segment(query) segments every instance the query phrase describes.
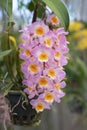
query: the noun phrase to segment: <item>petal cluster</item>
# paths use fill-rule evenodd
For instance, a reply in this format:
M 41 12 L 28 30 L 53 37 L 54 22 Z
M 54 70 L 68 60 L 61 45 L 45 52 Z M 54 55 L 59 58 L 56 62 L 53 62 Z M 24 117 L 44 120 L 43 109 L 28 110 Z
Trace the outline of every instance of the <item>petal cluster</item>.
M 21 65 L 21 68 L 24 75 L 24 78 L 23 83 L 26 87 L 24 90 L 25 93 L 27 93 L 30 100 L 30 103 L 34 109 L 38 112 L 40 112 L 44 110 L 45 109 L 50 109 L 51 106 L 53 102 L 57 102 L 59 103 L 61 99 L 65 94 L 62 90 L 66 85 L 65 81 L 64 80 L 66 76 L 66 74 L 63 68 L 67 63 L 68 57 L 67 59 L 66 52 L 67 54 L 69 50 L 67 46 L 68 43 L 66 39 L 67 32 L 65 32 L 64 28 L 62 28 L 58 27 L 60 20 L 53 14 L 50 16 L 49 16 L 45 22 L 43 21 L 35 22 L 30 25 L 27 25 L 22 31 L 21 29 L 23 42 L 22 44 L 21 42 L 19 46 L 20 50 L 20 58 L 24 61 Z M 56 28 L 52 28 L 55 24 Z M 49 25 L 50 23 L 50 27 Z

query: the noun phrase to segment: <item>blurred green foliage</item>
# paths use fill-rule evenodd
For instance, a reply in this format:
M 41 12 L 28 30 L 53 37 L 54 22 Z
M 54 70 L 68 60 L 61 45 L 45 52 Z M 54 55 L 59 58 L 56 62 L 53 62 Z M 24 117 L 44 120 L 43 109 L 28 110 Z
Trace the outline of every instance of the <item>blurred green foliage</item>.
M 80 21 L 75 21 L 71 23 L 69 27 L 69 34 L 67 39 L 70 41 L 70 46 L 69 44 L 70 51 L 69 62 L 67 66 L 65 68 L 67 75 L 67 80 L 66 78 L 67 86 L 65 90 L 66 92 L 66 97 L 69 104 L 69 106 L 72 112 L 87 114 L 87 95 L 86 97 L 87 93 L 87 57 L 86 59 L 87 55 L 87 50 L 86 45 L 83 50 L 83 48 L 84 44 L 82 42 L 80 48 L 78 45 L 82 39 L 87 38 L 87 34 L 86 32 L 87 30 L 86 23 L 84 23 Z M 87 44 L 87 41 L 85 41 L 85 44 Z

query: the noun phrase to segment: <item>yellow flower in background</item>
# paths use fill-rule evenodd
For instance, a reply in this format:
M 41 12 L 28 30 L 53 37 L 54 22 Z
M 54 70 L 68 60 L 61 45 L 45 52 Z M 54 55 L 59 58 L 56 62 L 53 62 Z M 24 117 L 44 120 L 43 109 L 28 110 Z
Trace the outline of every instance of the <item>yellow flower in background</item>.
M 77 32 L 76 32 L 73 34 L 73 38 L 76 39 L 87 37 L 87 29 L 82 29 L 84 30 L 81 30 Z
M 77 49 L 82 51 L 86 49 L 87 49 L 87 37 L 83 38 L 82 39 L 78 41 L 77 45 Z
M 87 29 L 84 29 L 81 31 L 80 32 L 82 36 L 83 37 L 87 37 Z
M 79 32 L 75 32 L 73 35 L 73 38 L 77 40 L 78 39 L 82 37 L 81 32 L 82 31 L 77 31 Z
M 83 28 L 84 27 L 83 23 L 82 23 L 78 21 L 74 21 L 70 23 L 69 28 L 70 31 L 77 31 Z

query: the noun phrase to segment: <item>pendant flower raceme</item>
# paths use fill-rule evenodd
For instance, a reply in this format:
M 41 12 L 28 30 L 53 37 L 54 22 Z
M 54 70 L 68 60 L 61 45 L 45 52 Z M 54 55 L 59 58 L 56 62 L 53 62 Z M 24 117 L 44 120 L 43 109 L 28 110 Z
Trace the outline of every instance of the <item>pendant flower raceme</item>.
M 22 31 L 21 29 L 23 42 L 19 45 L 20 51 L 20 58 L 24 61 L 21 66 L 22 71 L 24 75 L 24 78 L 23 83 L 26 87 L 24 90 L 24 92 L 28 95 L 30 102 L 30 103 L 34 109 L 38 112 L 40 112 L 44 110 L 45 109 L 50 109 L 51 106 L 53 102 L 57 102 L 59 103 L 61 99 L 65 94 L 62 90 L 66 85 L 65 81 L 64 80 L 66 76 L 63 66 L 67 64 L 68 57 L 66 56 L 66 52 L 67 54 L 69 50 L 67 46 L 68 43 L 66 39 L 67 31 L 66 33 L 63 27 L 61 28 L 59 27 L 60 21 L 55 14 L 52 14 L 52 15 L 48 17 L 46 21 L 41 21 L 32 23 L 31 25 L 27 25 Z

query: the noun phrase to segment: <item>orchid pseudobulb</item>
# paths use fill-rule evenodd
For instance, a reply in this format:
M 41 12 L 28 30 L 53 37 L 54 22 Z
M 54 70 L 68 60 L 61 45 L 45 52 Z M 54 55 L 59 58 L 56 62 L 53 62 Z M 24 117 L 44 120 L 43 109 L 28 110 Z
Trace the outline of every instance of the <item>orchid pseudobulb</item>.
M 22 31 L 21 29 L 22 34 L 22 38 L 24 42 L 19 45 L 19 47 L 21 50 L 20 54 L 20 58 L 24 61 L 21 66 L 24 76 L 23 83 L 26 87 L 24 90 L 25 93 L 28 94 L 29 99 L 32 106 L 37 112 L 40 112 L 44 110 L 45 109 L 50 109 L 51 106 L 53 102 L 55 102 L 59 103 L 61 100 L 61 99 L 65 94 L 62 90 L 66 85 L 65 81 L 64 80 L 66 76 L 66 74 L 63 68 L 67 63 L 68 57 L 66 56 L 66 52 L 67 54 L 69 50 L 67 46 L 68 43 L 66 39 L 66 35 L 69 33 L 65 32 L 65 31 L 63 27 L 62 28 L 58 27 L 60 22 L 60 21 L 55 14 L 50 15 L 45 22 L 43 21 L 35 22 L 30 25 L 27 25 Z M 50 23 L 50 27 L 49 25 Z M 55 29 L 54 27 L 55 25 Z

